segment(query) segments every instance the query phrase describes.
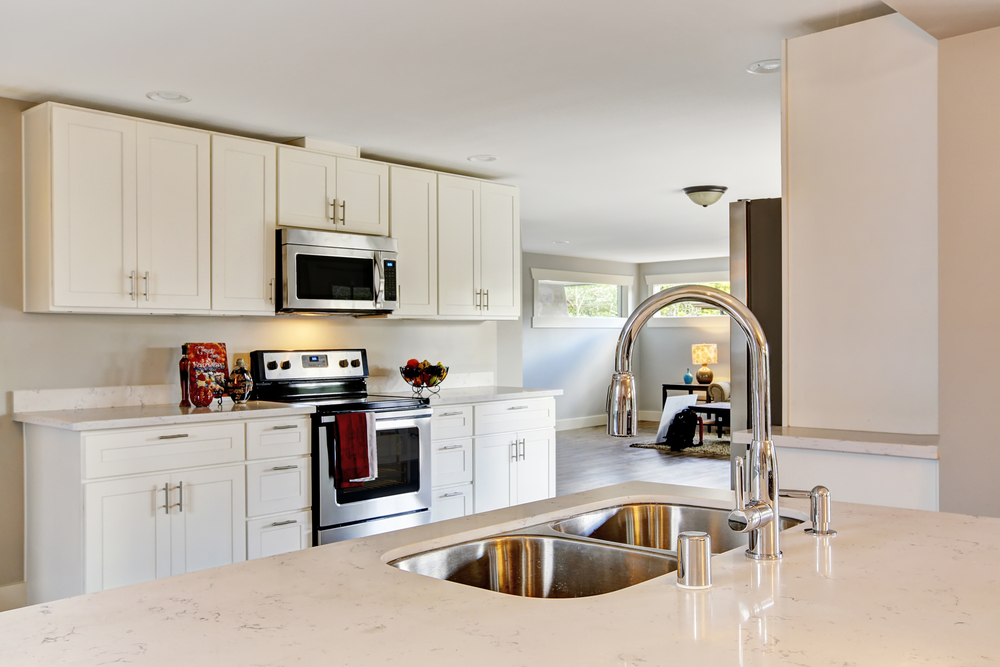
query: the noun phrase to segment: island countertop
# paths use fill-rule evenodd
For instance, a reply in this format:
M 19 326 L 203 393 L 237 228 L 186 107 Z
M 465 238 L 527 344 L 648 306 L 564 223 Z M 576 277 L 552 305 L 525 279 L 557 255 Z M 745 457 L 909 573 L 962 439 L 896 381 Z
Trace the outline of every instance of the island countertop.
M 497 386 L 474 386 L 470 387 L 441 387 L 437 393 L 425 392 L 420 395 L 428 398 L 431 406 L 439 406 L 510 400 L 559 396 L 563 394 L 563 389 L 528 388 Z M 387 395 L 402 397 L 412 396 L 414 392 L 386 392 Z
M 119 662 L 135 665 L 424 665 L 443 666 L 586 665 L 620 667 L 690 664 L 705 665 L 991 665 L 1000 661 L 995 634 L 1000 622 L 998 559 L 1000 555 L 1000 519 L 840 503 L 832 504 L 837 537 L 816 539 L 796 527 L 783 532 L 781 562 L 752 562 L 738 549 L 712 558 L 714 587 L 700 591 L 680 590 L 672 573 L 605 595 L 572 599 L 530 599 L 495 593 L 397 570 L 385 564 L 393 558 L 624 502 L 671 501 L 729 508 L 732 492 L 633 482 L 458 519 L 0 613 L 0 663 L 6 667 L 29 665 L 96 665 Z M 785 502 L 784 508 L 802 510 L 804 505 Z

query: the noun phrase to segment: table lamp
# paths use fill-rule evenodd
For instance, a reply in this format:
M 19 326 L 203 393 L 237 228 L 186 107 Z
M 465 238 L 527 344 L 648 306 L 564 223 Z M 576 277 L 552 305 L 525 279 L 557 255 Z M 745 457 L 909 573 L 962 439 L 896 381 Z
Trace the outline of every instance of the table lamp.
M 692 363 L 702 365 L 696 374 L 697 379 L 700 384 L 709 384 L 712 382 L 714 375 L 708 364 L 713 364 L 718 363 L 718 352 L 716 344 L 696 344 L 692 346 Z

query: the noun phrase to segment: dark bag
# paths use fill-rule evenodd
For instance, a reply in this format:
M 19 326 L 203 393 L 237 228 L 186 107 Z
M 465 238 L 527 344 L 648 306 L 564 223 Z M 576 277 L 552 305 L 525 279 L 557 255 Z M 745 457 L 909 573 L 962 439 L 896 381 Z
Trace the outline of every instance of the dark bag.
M 699 420 L 698 416 L 690 407 L 675 415 L 667 430 L 665 442 L 673 451 L 678 451 L 684 448 L 694 446 L 694 441 L 695 433 Z

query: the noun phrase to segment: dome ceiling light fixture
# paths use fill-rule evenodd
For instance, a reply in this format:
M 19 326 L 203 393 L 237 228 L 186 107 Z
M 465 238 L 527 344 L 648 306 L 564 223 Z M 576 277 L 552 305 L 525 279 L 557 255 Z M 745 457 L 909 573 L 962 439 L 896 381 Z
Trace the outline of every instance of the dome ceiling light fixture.
M 781 68 L 781 59 L 767 59 L 751 63 L 747 68 L 747 72 L 754 74 L 774 74 L 779 72 Z
M 153 101 L 171 103 L 186 103 L 191 101 L 190 97 L 180 93 L 167 91 L 153 91 L 146 94 L 146 97 Z
M 497 156 L 486 154 L 482 154 L 478 155 L 473 155 L 466 158 L 469 162 L 492 162 L 497 160 Z
M 717 202 L 727 190 L 728 188 L 724 186 L 712 185 L 702 185 L 700 186 L 691 186 L 683 188 L 683 192 L 696 204 L 706 207 Z

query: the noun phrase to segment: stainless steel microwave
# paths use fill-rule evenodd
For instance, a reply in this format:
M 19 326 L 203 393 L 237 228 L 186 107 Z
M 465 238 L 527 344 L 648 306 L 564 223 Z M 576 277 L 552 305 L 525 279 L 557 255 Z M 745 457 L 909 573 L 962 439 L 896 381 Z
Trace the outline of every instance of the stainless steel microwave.
M 285 313 L 366 314 L 388 314 L 398 307 L 396 240 L 387 237 L 359 235 L 292 228 L 282 228 L 277 231 L 276 256 L 277 281 L 281 287 L 276 295 L 276 311 Z

